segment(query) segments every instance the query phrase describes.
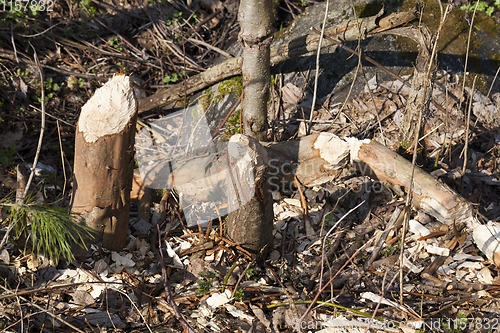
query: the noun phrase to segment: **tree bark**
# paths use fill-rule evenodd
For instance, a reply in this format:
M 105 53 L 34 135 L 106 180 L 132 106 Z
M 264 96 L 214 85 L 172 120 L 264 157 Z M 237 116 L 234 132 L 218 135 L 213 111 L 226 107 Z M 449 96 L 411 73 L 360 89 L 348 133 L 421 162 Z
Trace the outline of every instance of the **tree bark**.
M 89 101 L 83 106 L 77 128 L 75 142 L 74 175 L 72 207 L 72 211 L 81 215 L 87 227 L 95 231 L 94 239 L 86 241 L 98 242 L 102 240 L 103 246 L 112 250 L 121 250 L 125 245 L 129 219 L 130 202 L 130 194 L 132 183 L 134 160 L 134 138 L 137 114 L 137 103 L 129 77 L 119 75 L 114 77 L 102 87 L 98 89 Z
M 227 181 L 229 190 L 234 190 L 234 194 L 228 196 L 228 208 L 230 212 L 226 221 L 227 235 L 235 242 L 252 253 L 267 252 L 272 249 L 268 246 L 272 242 L 274 225 L 273 220 L 274 216 L 272 196 L 267 174 L 269 158 L 266 150 L 257 140 L 246 136 L 238 135 L 232 137 L 231 141 L 239 146 L 247 147 L 246 151 L 241 149 L 237 151 L 229 146 L 228 156 L 229 164 Z M 250 189 L 249 185 L 253 185 Z
M 425 120 L 428 115 L 430 101 L 432 96 L 434 73 L 437 67 L 436 59 L 431 59 L 431 35 L 429 30 L 424 24 L 419 28 L 410 28 L 410 27 L 394 29 L 392 33 L 411 38 L 419 44 L 419 52 L 416 60 L 414 73 L 411 82 L 411 88 L 400 129 L 399 141 L 401 146 L 405 149 L 412 147 L 417 130 L 420 138 L 424 130 Z M 418 119 L 422 115 L 422 123 L 419 129 L 417 129 Z M 430 63 L 432 62 L 430 76 L 427 75 Z
M 261 141 L 267 141 L 267 103 L 269 98 L 270 80 L 270 48 L 272 37 L 272 0 L 242 0 L 240 4 L 239 13 L 239 21 L 241 29 L 239 36 L 240 42 L 243 47 L 243 59 L 242 70 L 244 93 L 245 93 L 242 105 L 243 113 L 243 123 L 244 133 Z

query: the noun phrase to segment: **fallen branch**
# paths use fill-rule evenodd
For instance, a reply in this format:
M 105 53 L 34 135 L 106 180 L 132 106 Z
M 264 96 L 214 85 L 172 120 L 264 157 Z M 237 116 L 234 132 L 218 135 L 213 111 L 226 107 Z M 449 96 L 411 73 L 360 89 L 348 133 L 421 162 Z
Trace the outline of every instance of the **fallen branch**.
M 229 59 L 197 75 L 190 77 L 186 81 L 158 91 L 154 94 L 139 101 L 139 113 L 151 110 L 157 107 L 163 106 L 181 99 L 186 95 L 192 94 L 229 77 L 241 74 L 242 57 L 238 57 Z M 319 38 L 314 32 L 307 36 L 303 36 L 292 40 L 286 43 L 279 44 L 275 43 L 271 48 L 271 66 L 278 64 L 282 62 L 308 53 L 317 49 Z M 361 22 L 362 27 L 361 31 L 368 33 L 375 30 L 379 32 L 387 30 L 399 25 L 409 22 L 416 17 L 415 12 L 394 13 L 384 18 L 379 19 L 382 14 L 382 11 L 376 15 L 362 19 Z M 355 19 L 331 27 L 325 30 L 325 34 L 332 36 L 337 36 L 338 41 L 351 41 L 359 39 L 359 30 Z M 332 41 L 324 40 L 321 47 L 327 47 L 335 44 Z

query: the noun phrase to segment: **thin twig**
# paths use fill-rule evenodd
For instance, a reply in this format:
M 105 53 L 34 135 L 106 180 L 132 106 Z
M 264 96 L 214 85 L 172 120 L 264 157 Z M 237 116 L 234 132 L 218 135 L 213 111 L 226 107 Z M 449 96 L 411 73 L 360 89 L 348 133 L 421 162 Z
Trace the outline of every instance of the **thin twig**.
M 310 134 L 315 106 L 316 102 L 317 92 L 317 88 L 319 73 L 320 68 L 319 67 L 321 48 L 322 43 L 328 14 L 329 0 L 326 1 L 324 20 L 321 28 L 321 32 L 319 40 L 318 45 L 316 60 L 316 68 L 314 86 L 313 96 L 311 109 L 310 113 L 309 122 L 307 128 L 307 134 Z
M 461 110 L 465 88 L 467 74 L 467 70 L 469 54 L 471 37 L 472 30 L 475 16 L 479 1 L 477 1 L 474 10 L 470 24 L 470 25 L 467 42 L 466 55 L 464 68 L 464 72 L 462 88 L 461 95 L 462 97 L 460 101 L 458 110 Z
M 64 198 L 65 190 L 67 181 L 65 165 L 63 148 L 62 147 L 62 142 L 60 129 L 59 120 L 57 120 L 57 126 L 58 134 L 60 149 L 61 160 L 63 172 L 64 182 L 62 193 L 62 197 Z
M 160 259 L 160 263 L 162 272 L 162 278 L 166 295 L 166 299 L 172 308 L 177 319 L 188 333 L 196 333 L 189 325 L 184 319 L 171 294 L 168 284 L 166 268 L 164 260 L 163 253 L 161 246 L 162 241 L 160 232 L 159 225 L 156 225 L 156 230 L 158 238 L 158 249 L 155 248 L 155 252 L 156 252 Z
M 36 153 L 30 174 L 23 194 L 23 198 L 26 197 L 30 187 L 30 185 L 34 176 L 36 168 L 40 154 L 44 134 L 45 126 L 45 96 L 44 83 L 43 74 L 35 48 L 33 48 L 34 54 L 34 59 L 40 75 L 41 93 L 41 99 L 42 117 L 40 133 Z
M 473 97 L 475 93 L 475 85 L 477 77 L 477 75 L 473 78 L 473 82 L 470 100 L 468 109 L 466 126 L 465 141 L 463 152 L 463 159 L 464 157 L 462 172 L 462 188 L 466 169 L 467 159 L 467 152 L 469 141 L 469 130 L 470 126 L 469 125 L 470 117 L 473 101 Z
M 201 45 L 218 53 L 228 58 L 233 58 L 233 56 L 227 52 L 217 47 L 213 46 L 212 45 L 201 40 L 199 40 L 192 38 L 185 38 L 190 42 L 199 45 Z

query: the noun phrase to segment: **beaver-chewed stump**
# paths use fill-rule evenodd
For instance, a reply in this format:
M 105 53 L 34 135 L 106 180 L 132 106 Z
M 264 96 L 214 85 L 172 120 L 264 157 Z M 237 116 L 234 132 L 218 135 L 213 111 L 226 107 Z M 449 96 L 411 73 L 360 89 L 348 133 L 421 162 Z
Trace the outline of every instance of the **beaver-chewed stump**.
M 103 247 L 113 250 L 119 250 L 125 246 L 129 217 L 130 205 L 129 205 L 134 163 L 134 139 L 137 114 L 137 103 L 130 78 L 122 75 L 117 75 L 95 92 L 91 99 L 84 105 L 78 123 L 75 141 L 74 174 L 72 206 L 72 211 L 81 215 L 85 225 L 95 231 L 94 238 L 86 242 L 102 242 Z

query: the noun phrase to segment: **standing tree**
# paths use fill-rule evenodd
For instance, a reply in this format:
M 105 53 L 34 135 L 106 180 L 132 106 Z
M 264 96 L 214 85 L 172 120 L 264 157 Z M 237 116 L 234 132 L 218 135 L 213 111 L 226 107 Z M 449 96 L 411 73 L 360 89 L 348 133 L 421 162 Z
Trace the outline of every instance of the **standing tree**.
M 239 19 L 241 30 L 239 35 L 240 41 L 243 47 L 243 58 L 242 71 L 244 91 L 245 94 L 243 102 L 243 123 L 245 134 L 251 136 L 260 141 L 267 141 L 267 103 L 269 98 L 270 80 L 270 48 L 272 37 L 272 0 L 242 0 L 240 4 L 239 13 Z
M 242 119 L 244 133 L 260 141 L 267 141 L 267 103 L 269 98 L 270 80 L 270 46 L 272 38 L 272 0 L 242 0 L 239 9 L 239 20 L 241 28 L 239 37 L 243 47 L 243 59 L 242 70 L 244 93 Z M 272 240 L 273 220 L 272 197 L 267 175 L 268 163 L 267 153 L 257 141 L 240 138 L 241 142 L 245 142 L 252 156 L 251 170 L 239 170 L 237 160 L 230 162 L 231 183 L 239 188 L 249 179 L 253 179 L 255 192 L 252 192 L 252 199 L 244 205 L 239 206 L 238 200 L 229 203 L 230 206 L 238 206 L 239 208 L 230 213 L 227 220 L 227 230 L 229 237 L 255 253 L 263 249 Z M 252 172 L 252 177 L 248 177 L 247 172 Z

